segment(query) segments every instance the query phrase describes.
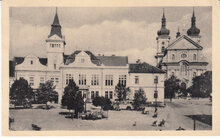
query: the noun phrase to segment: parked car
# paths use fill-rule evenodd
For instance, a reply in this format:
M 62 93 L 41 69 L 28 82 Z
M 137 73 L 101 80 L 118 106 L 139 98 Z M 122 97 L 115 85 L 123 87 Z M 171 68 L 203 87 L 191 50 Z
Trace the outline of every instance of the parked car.
M 134 102 L 130 101 L 123 101 L 125 102 L 121 102 L 119 105 L 119 109 L 122 110 L 130 110 L 134 109 L 133 105 L 131 104 Z

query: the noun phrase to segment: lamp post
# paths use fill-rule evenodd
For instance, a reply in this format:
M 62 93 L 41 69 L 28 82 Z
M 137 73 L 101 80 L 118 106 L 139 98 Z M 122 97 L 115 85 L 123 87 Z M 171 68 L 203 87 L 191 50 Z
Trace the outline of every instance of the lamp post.
M 155 76 L 154 82 L 155 84 L 155 89 L 154 93 L 155 103 L 155 112 L 157 112 L 157 103 L 158 93 L 157 88 L 158 80 L 158 76 Z

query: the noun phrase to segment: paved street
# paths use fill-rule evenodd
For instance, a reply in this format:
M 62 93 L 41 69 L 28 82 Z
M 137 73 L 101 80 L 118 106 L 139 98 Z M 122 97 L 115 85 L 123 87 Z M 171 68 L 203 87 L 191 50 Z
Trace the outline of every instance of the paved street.
M 180 126 L 188 130 L 193 130 L 193 120 L 185 115 L 193 115 L 200 114 L 211 115 L 212 112 L 210 103 L 208 99 L 193 100 L 175 99 L 171 103 L 166 99 L 166 108 L 158 108 L 158 118 L 152 118 L 154 108 L 150 108 L 150 115 L 144 115 L 139 111 L 128 111 L 124 110 L 120 111 L 109 111 L 108 116 L 109 114 L 109 119 L 93 120 L 69 119 L 64 116 L 59 114 L 59 112 L 68 112 L 68 110 L 62 109 L 57 106 L 56 108 L 48 110 L 36 109 L 20 109 L 16 110 L 10 109 L 10 117 L 14 118 L 15 122 L 11 125 L 14 130 L 31 130 L 31 124 L 35 124 L 42 128 L 40 130 L 174 130 Z M 211 126 L 200 122 L 196 120 L 196 130 L 211 130 Z M 154 127 L 150 125 L 156 120 L 161 121 L 163 118 L 165 121 L 165 127 Z M 134 122 L 136 124 L 134 127 Z

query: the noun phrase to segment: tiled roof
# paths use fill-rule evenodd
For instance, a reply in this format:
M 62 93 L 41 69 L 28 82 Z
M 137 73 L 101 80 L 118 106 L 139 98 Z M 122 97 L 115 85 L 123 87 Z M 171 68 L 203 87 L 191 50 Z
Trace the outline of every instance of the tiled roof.
M 92 62 L 93 63 L 97 65 L 99 65 L 103 64 L 105 66 L 126 66 L 128 63 L 128 57 L 118 56 L 95 56 L 92 52 L 88 51 L 85 51 L 85 53 L 87 53 L 89 55 Z M 65 61 L 65 65 L 67 65 L 74 62 L 75 60 L 76 55 L 80 53 L 81 51 L 82 50 L 78 50 L 76 51 L 67 57 L 66 55 L 66 57 L 64 61 Z
M 128 63 L 128 57 L 126 56 L 97 56 L 98 60 L 99 58 L 101 62 L 106 66 L 126 66 Z
M 47 65 L 47 58 L 39 58 L 39 62 L 43 65 Z
M 75 60 L 76 55 L 80 53 L 82 51 L 80 50 L 76 50 L 75 52 L 70 55 L 65 55 L 66 58 L 64 59 L 65 65 L 67 65 L 74 62 Z M 101 63 L 99 59 L 93 54 L 89 51 L 85 51 L 85 53 L 87 53 L 89 55 L 92 62 L 97 65 L 101 65 Z
M 16 65 L 19 64 L 23 63 L 24 59 L 24 57 L 14 57 L 14 61 Z
M 164 73 L 166 72 L 162 70 L 149 64 L 144 62 L 145 63 L 141 63 L 129 64 L 129 73 Z
M 57 14 L 56 12 L 53 23 L 51 26 L 51 31 L 49 36 L 47 37 L 50 37 L 54 35 L 55 34 L 59 36 L 61 39 L 62 37 L 61 26 L 59 22 L 59 19 Z

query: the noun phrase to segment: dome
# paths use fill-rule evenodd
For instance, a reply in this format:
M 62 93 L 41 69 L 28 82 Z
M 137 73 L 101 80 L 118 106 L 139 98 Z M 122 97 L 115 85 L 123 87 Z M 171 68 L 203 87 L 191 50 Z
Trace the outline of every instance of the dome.
M 158 36 L 169 36 L 170 32 L 166 27 L 166 20 L 164 12 L 164 8 L 163 10 L 162 22 L 161 27 L 161 28 L 157 33 Z
M 198 36 L 200 32 L 200 28 L 199 30 L 196 26 L 196 18 L 194 12 L 194 8 L 193 10 L 193 14 L 191 20 L 191 29 L 190 27 L 187 31 L 187 35 L 190 36 Z
M 198 28 L 194 26 L 192 27 L 191 28 L 187 30 L 187 35 L 190 36 L 198 36 L 200 32 L 200 28 L 199 30 Z
M 167 29 L 165 28 L 167 27 L 163 27 L 157 32 L 158 36 L 165 35 L 169 35 L 170 33 L 171 32 Z

